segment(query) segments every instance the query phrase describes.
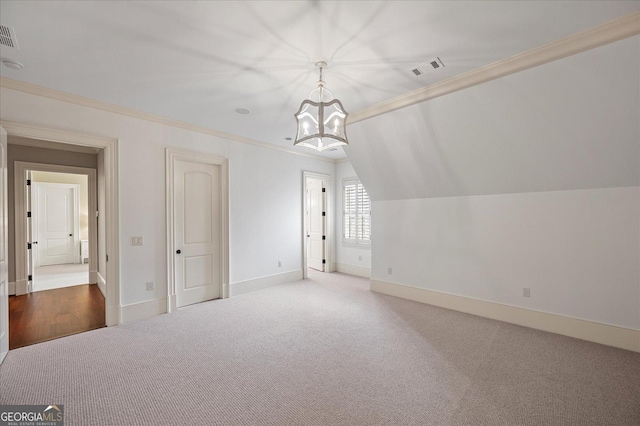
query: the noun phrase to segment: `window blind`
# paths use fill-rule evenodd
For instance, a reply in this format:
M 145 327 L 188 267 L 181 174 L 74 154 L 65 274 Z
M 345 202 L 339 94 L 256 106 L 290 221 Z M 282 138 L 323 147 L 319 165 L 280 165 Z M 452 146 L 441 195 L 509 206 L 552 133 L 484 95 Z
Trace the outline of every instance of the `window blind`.
M 343 236 L 345 242 L 356 243 L 368 243 L 371 238 L 371 217 L 370 213 L 371 209 L 370 200 L 368 195 L 363 185 L 357 180 L 346 180 L 343 185 L 344 201 Z

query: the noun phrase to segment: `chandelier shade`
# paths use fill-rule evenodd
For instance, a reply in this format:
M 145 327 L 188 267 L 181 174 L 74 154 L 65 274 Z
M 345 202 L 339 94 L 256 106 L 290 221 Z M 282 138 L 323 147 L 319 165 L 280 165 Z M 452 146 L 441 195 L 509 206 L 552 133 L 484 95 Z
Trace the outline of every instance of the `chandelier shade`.
M 346 121 L 348 114 L 339 99 L 334 99 L 330 91 L 324 87 L 324 81 L 322 81 L 322 69 L 327 63 L 316 63 L 320 70 L 320 79 L 317 83 L 317 88 L 312 91 L 308 99 L 304 100 L 295 116 L 297 123 L 297 132 L 294 146 L 302 146 L 321 151 L 334 147 L 348 144 L 346 132 Z M 312 100 L 315 94 L 318 100 Z

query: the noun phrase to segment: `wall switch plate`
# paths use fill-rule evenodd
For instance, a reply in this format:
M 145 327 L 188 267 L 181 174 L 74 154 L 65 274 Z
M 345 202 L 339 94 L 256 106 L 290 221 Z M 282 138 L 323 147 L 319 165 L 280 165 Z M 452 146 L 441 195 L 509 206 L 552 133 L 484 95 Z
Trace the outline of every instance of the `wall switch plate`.
M 131 245 L 134 246 L 142 246 L 143 244 L 143 237 L 139 236 L 137 237 L 132 237 L 131 242 L 132 240 Z
M 392 270 L 393 272 L 392 267 L 388 267 L 388 274 L 391 275 L 392 275 Z
M 282 267 L 282 261 L 279 260 L 278 263 L 278 267 Z
M 530 288 L 523 288 L 523 297 L 530 297 Z
M 362 261 L 362 257 L 363 256 L 359 255 L 359 261 Z
M 147 282 L 146 285 L 146 290 L 149 291 L 153 291 L 154 289 L 154 282 Z

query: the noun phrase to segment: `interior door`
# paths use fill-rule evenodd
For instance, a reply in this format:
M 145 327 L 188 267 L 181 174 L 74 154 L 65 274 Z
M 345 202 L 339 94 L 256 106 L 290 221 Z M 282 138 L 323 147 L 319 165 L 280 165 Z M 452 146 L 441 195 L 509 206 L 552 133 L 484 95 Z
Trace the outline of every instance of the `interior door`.
M 320 271 L 324 271 L 325 247 L 325 194 L 323 191 L 323 181 L 320 179 L 308 178 L 307 183 L 307 246 L 307 263 L 309 267 Z
M 9 323 L 8 294 L 8 272 L 7 249 L 7 164 L 6 156 L 7 148 L 7 132 L 0 126 L 0 364 L 8 353 L 9 343 Z
M 221 297 L 221 214 L 221 166 L 188 161 L 176 160 L 174 164 L 174 212 L 175 270 L 176 306 L 179 307 Z
M 37 203 L 35 207 L 37 219 L 38 238 L 37 242 L 39 266 L 75 263 L 78 259 L 79 253 L 75 243 L 77 239 L 75 222 L 77 217 L 77 186 L 68 184 L 36 183 Z

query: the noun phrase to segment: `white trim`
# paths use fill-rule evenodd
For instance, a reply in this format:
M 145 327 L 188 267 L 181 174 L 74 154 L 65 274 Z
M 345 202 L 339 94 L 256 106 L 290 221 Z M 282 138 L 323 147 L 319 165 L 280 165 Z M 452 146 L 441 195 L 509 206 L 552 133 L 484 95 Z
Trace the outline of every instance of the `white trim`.
M 166 237 L 167 247 L 167 296 L 164 300 L 166 304 L 166 312 L 174 312 L 176 307 L 175 271 L 174 208 L 174 168 L 176 160 L 217 165 L 221 167 L 221 179 L 220 183 L 221 199 L 221 228 L 220 233 L 221 239 L 220 243 L 221 287 L 221 298 L 229 298 L 229 286 L 229 160 L 225 157 L 169 147 L 165 151 L 165 158 L 166 180 L 165 185 L 166 207 L 166 227 L 167 233 Z
M 336 268 L 337 272 L 343 273 L 351 275 L 358 276 L 366 278 L 371 278 L 371 268 L 354 265 L 340 263 L 336 263 Z
M 282 284 L 301 280 L 303 275 L 301 270 L 294 270 L 292 271 L 286 272 L 258 278 L 236 283 L 231 284 L 231 295 L 236 296 Z
M 328 162 L 335 163 L 333 159 L 323 157 L 307 150 L 303 151 L 269 143 L 185 122 L 160 116 L 129 108 L 85 97 L 67 93 L 25 82 L 4 77 L 0 77 L 0 87 L 47 98 L 117 114 L 163 125 L 195 132 L 228 140 L 252 145 Z
M 106 233 L 105 238 L 106 253 L 100 253 L 101 256 L 109 256 L 109 260 L 106 264 L 106 277 L 107 281 L 106 290 L 106 326 L 112 326 L 120 323 L 120 277 L 119 254 L 119 194 L 118 171 L 118 140 L 114 139 L 33 126 L 18 123 L 1 121 L 0 125 L 5 128 L 9 135 L 73 145 L 96 147 L 103 150 L 104 154 L 106 203 L 105 212 Z M 90 253 L 97 253 L 97 238 L 93 238 L 90 248 Z M 90 270 L 97 270 L 97 257 L 95 265 L 90 262 Z M 97 201 L 90 200 L 92 205 L 97 205 Z M 18 254 L 18 247 L 16 247 L 16 258 Z
M 15 284 L 15 295 L 17 296 L 24 295 L 28 293 L 28 282 L 25 277 L 25 279 L 21 279 L 16 281 Z
M 94 274 L 95 272 L 95 280 L 91 280 L 91 282 L 95 282 L 97 285 L 102 294 L 106 297 L 106 281 L 102 275 L 99 272 L 95 271 L 91 271 L 90 274 Z
M 8 295 L 16 295 L 16 283 L 14 282 L 9 282 L 8 285 Z
M 307 255 L 306 232 L 305 226 L 306 222 L 307 200 L 306 194 L 307 192 L 307 178 L 322 179 L 325 188 L 326 214 L 326 225 L 325 256 L 326 261 L 325 266 L 325 272 L 334 272 L 333 250 L 332 250 L 335 232 L 335 224 L 333 205 L 333 177 L 332 175 L 303 171 L 302 178 L 302 227 L 301 231 L 302 239 L 302 259 L 303 257 L 302 267 L 303 279 L 307 279 Z
M 129 323 L 143 319 L 150 318 L 157 315 L 163 314 L 167 312 L 167 302 L 165 298 L 155 299 L 147 301 L 121 306 L 120 313 L 120 317 L 123 324 Z
M 640 34 L 640 12 L 635 12 L 615 20 L 583 32 L 578 33 L 493 63 L 456 76 L 451 78 L 384 101 L 350 114 L 348 118 L 348 125 L 428 100 L 541 65 L 620 40 Z
M 640 352 L 640 330 L 636 330 L 579 319 L 492 302 L 484 301 L 476 299 L 372 279 L 370 286 L 371 291 L 441 307 L 497 320 L 602 344 L 638 352 Z
M 97 170 L 90 168 L 18 161 L 14 161 L 14 202 L 15 274 L 16 283 L 27 278 L 27 238 L 22 238 L 27 236 L 26 203 L 26 171 L 54 172 L 86 175 L 88 179 L 88 195 L 89 211 L 97 211 Z M 97 253 L 97 222 L 89 219 L 89 242 L 90 246 L 89 265 L 89 270 L 96 270 L 98 262 Z M 73 231 L 79 234 L 79 221 L 78 229 Z M 75 199 L 77 212 L 77 196 Z M 75 250 L 75 252 L 79 255 L 79 250 Z

